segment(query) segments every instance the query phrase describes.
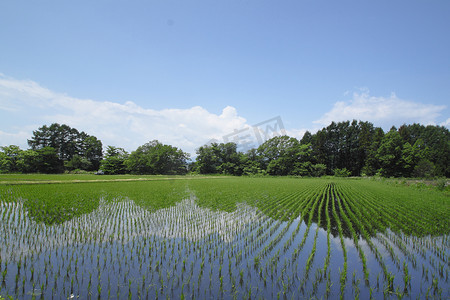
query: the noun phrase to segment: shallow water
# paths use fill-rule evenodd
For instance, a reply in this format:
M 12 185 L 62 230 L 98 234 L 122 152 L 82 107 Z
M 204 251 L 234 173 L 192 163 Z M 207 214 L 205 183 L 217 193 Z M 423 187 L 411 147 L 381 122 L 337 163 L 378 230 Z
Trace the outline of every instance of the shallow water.
M 2 283 L 0 294 L 27 299 L 109 298 L 113 299 L 134 298 L 177 298 L 184 297 L 210 299 L 255 298 L 338 298 L 342 288 L 344 298 L 397 298 L 398 293 L 407 298 L 423 298 L 427 296 L 449 298 L 448 272 L 449 244 L 448 236 L 419 238 L 404 236 L 388 231 L 370 239 L 378 251 L 378 258 L 367 242 L 361 238 L 356 242 L 365 255 L 369 278 L 365 280 L 361 258 L 353 239 L 343 237 L 347 258 L 347 268 L 345 285 L 339 280 L 344 267 L 344 257 L 340 239 L 330 234 L 330 259 L 326 274 L 323 270 L 328 252 L 327 231 L 313 222 L 309 228 L 299 216 L 290 222 L 272 219 L 256 208 L 240 203 L 233 212 L 225 212 L 198 206 L 192 197 L 170 207 L 151 212 L 137 205 L 131 200 L 110 202 L 100 201 L 99 209 L 60 224 L 46 225 L 32 221 L 21 203 L 1 203 L 0 246 Z M 389 288 L 388 282 L 384 275 L 383 264 L 389 274 L 394 275 L 393 288 Z M 410 277 L 405 289 L 405 265 Z M 301 242 L 307 233 L 306 242 L 300 247 Z M 316 244 L 314 255 L 312 255 L 314 240 Z

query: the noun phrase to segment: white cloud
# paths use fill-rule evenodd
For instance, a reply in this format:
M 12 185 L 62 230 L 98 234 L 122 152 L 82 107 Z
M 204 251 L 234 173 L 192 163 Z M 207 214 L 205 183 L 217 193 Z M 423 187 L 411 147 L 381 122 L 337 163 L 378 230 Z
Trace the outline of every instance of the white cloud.
M 31 137 L 32 131 L 45 124 L 58 123 L 63 123 L 101 139 L 104 145 L 111 145 L 123 147 L 130 151 L 147 142 L 156 139 L 164 143 L 172 145 L 194 154 L 195 149 L 213 138 L 221 140 L 223 136 L 248 125 L 243 117 L 239 116 L 235 108 L 230 106 L 225 107 L 220 114 L 214 114 L 199 106 L 195 106 L 187 109 L 170 109 L 156 110 L 142 107 L 133 102 L 129 101 L 124 104 L 106 101 L 102 102 L 88 99 L 80 99 L 52 91 L 30 80 L 17 80 L 0 74 L 0 112 L 5 115 L 13 113 L 21 117 L 10 122 L 16 123 L 7 125 L 16 129 L 15 133 L 0 131 L 1 145 L 17 144 L 18 138 L 22 139 L 22 146 Z
M 288 129 L 290 130 L 286 130 L 286 134 L 291 137 L 293 137 L 299 140 L 301 140 L 301 139 L 306 132 L 307 131 L 311 131 L 307 129 Z
M 22 130 L 15 133 L 10 133 L 0 130 L 0 147 L 3 146 L 15 145 L 19 146 L 23 148 L 24 145 L 26 145 L 28 139 L 31 137 L 29 132 Z
M 336 102 L 333 108 L 319 119 L 313 122 L 325 126 L 329 125 L 332 121 L 344 121 L 353 119 L 372 122 L 378 126 L 387 127 L 394 125 L 398 126 L 404 123 L 410 124 L 411 123 L 434 124 L 446 106 L 442 105 L 425 104 L 404 100 L 399 98 L 393 93 L 388 97 L 379 97 L 371 96 L 367 90 L 353 94 L 353 98 L 349 101 L 345 101 Z
M 448 128 L 450 128 L 450 118 L 448 118 L 448 119 L 440 124 L 440 126 L 444 126 Z

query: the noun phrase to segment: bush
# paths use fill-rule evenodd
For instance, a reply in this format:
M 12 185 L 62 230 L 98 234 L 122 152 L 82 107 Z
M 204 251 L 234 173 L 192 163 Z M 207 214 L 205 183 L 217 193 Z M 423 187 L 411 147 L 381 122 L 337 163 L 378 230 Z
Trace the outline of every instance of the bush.
M 414 177 L 427 178 L 431 178 L 435 176 L 435 166 L 432 162 L 428 161 L 430 160 L 422 159 L 417 164 L 414 169 L 413 174 Z
M 441 191 L 445 190 L 445 189 L 447 185 L 447 178 L 441 178 L 439 179 L 438 179 L 436 184 L 436 188 Z
M 349 177 L 351 173 L 350 171 L 345 168 L 340 169 L 338 168 L 337 168 L 333 170 L 335 178 L 336 177 Z
M 311 175 L 314 177 L 320 177 L 326 174 L 326 165 L 324 164 L 316 164 L 311 166 Z

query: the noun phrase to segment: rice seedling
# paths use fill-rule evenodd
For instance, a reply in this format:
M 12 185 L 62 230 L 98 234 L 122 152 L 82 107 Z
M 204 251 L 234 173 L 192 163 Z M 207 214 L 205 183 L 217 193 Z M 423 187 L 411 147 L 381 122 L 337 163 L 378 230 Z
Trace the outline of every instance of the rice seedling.
M 70 295 L 88 297 L 142 298 L 152 294 L 156 298 L 233 298 L 246 297 L 259 298 L 274 297 L 289 298 L 306 297 L 329 298 L 353 296 L 363 298 L 431 296 L 442 297 L 448 296 L 449 200 L 442 192 L 412 190 L 405 187 L 392 187 L 371 180 L 271 178 L 213 178 L 126 182 L 92 182 L 37 185 L 0 185 L 0 264 L 1 296 L 12 295 L 16 298 L 51 298 L 55 295 Z M 347 284 L 347 277 L 351 278 L 351 286 Z M 360 278 L 367 282 L 361 286 Z M 379 276 L 370 275 L 370 270 Z

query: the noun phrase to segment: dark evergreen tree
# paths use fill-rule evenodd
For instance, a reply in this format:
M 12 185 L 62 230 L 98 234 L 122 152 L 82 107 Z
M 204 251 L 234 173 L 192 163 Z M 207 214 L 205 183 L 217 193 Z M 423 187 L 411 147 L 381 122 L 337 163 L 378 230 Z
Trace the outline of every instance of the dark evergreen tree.
M 38 150 L 47 147 L 52 147 L 56 151 L 58 159 L 65 162 L 68 167 L 83 165 L 88 170 L 97 170 L 102 158 L 102 142 L 95 137 L 89 135 L 84 132 L 80 132 L 76 129 L 64 124 L 53 123 L 49 126 L 45 125 L 34 131 L 32 138 L 27 141 L 32 150 Z M 90 163 L 80 163 L 84 157 Z
M 102 171 L 106 174 L 114 175 L 119 174 L 126 174 L 126 168 L 125 161 L 128 157 L 128 153 L 122 148 L 112 146 L 108 146 L 106 151 L 105 156 L 101 163 L 100 167 Z

